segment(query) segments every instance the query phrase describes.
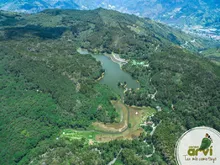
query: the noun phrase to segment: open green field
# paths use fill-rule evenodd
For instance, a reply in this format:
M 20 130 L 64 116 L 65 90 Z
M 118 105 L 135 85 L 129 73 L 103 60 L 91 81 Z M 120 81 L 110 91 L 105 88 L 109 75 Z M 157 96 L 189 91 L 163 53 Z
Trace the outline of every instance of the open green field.
M 81 131 L 70 129 L 65 129 L 60 136 L 61 138 L 65 138 L 69 140 L 69 141 L 76 140 L 85 139 L 85 142 L 89 144 L 93 144 L 95 141 L 96 135 L 100 134 L 99 133 L 94 131 Z
M 91 130 L 85 131 L 80 131 L 69 129 L 64 130 L 60 136 L 62 138 L 66 138 L 71 141 L 71 140 L 78 139 L 85 139 L 86 143 L 91 145 L 98 142 L 107 142 L 112 140 L 121 139 L 126 139 L 131 140 L 136 137 L 140 136 L 140 134 L 145 131 L 140 127 L 140 124 L 144 122 L 147 118 L 149 116 L 153 115 L 156 111 L 155 109 L 148 107 L 136 107 L 124 105 L 121 101 L 112 101 L 113 106 L 115 107 L 118 112 L 121 112 L 121 120 L 119 123 L 105 124 L 100 122 L 96 122 L 92 124 Z

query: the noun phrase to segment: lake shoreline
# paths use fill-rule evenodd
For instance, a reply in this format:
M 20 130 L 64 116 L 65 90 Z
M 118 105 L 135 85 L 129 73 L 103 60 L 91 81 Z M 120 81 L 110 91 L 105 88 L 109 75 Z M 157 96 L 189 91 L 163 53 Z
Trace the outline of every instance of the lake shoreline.
M 128 60 L 127 60 L 120 58 L 120 55 L 112 52 L 111 54 L 105 53 L 103 53 L 103 55 L 110 58 L 113 62 L 118 64 L 120 66 L 121 70 L 123 65 L 128 63 Z M 82 55 L 86 55 L 91 54 L 93 56 L 97 55 L 96 54 L 89 52 L 87 49 L 79 48 L 78 47 L 77 52 Z
M 104 78 L 105 74 L 105 72 L 103 72 L 99 78 L 95 80 L 98 81 L 99 81 Z
M 104 53 L 104 55 L 110 58 L 113 62 L 118 64 L 120 66 L 121 70 L 123 65 L 128 63 L 129 62 L 124 59 L 120 58 L 119 55 L 114 53 L 110 54 Z M 116 57 L 117 55 L 118 57 Z
M 77 49 L 78 53 L 79 53 L 83 55 L 92 55 L 96 60 L 97 61 L 101 62 L 102 67 L 105 71 L 94 81 L 101 83 L 101 84 L 105 84 L 109 86 L 111 88 L 118 94 L 121 96 L 125 95 L 124 94 L 123 89 L 119 88 L 118 85 L 119 82 L 126 82 L 127 85 L 128 86 L 123 88 L 135 89 L 139 89 L 140 88 L 140 84 L 136 81 L 138 80 L 133 79 L 131 75 L 123 70 L 122 67 L 123 63 L 124 64 L 129 62 L 124 59 L 121 59 L 119 55 L 113 53 L 111 54 L 104 53 L 102 54 L 95 54 L 91 53 L 87 50 L 85 49 L 79 48 Z

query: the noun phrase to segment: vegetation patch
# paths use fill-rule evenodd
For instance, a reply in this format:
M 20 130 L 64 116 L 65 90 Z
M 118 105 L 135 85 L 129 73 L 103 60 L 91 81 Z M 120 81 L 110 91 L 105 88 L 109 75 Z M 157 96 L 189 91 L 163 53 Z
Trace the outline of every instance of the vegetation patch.
M 64 129 L 61 134 L 60 137 L 60 138 L 64 138 L 70 140 L 68 141 L 79 140 L 85 140 L 85 143 L 92 145 L 96 140 L 96 135 L 100 134 L 99 133 L 95 131 L 81 131 L 69 129 Z
M 144 133 L 144 130 L 140 125 L 145 122 L 148 117 L 153 115 L 156 111 L 155 109 L 148 107 L 133 107 L 125 105 L 120 101 L 112 101 L 113 106 L 118 110 L 116 111 L 121 111 L 123 117 L 122 121 L 118 123 L 106 124 L 98 122 L 93 123 L 93 126 L 87 131 L 79 131 L 70 129 L 66 130 L 65 130 L 61 133 L 60 137 L 69 139 L 70 141 L 78 139 L 78 140 L 83 139 L 85 139 L 86 143 L 89 144 L 93 144 L 97 142 L 108 142 L 114 140 L 131 140 L 135 138 L 137 138 L 142 134 L 140 133 Z
M 111 102 L 113 106 L 120 115 L 120 121 L 117 123 L 104 123 L 96 122 L 92 124 L 94 126 L 95 130 L 111 132 L 115 133 L 120 132 L 122 132 L 127 129 L 128 125 L 128 110 L 126 106 L 120 101 L 111 101 Z

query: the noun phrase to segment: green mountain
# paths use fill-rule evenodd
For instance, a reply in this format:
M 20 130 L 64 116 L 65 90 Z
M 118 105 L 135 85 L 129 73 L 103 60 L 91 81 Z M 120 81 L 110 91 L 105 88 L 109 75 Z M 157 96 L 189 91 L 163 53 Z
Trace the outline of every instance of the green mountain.
M 145 17 L 160 21 L 181 29 L 187 32 L 198 34 L 202 36 L 209 37 L 219 40 L 220 29 L 219 24 L 219 6 L 219 0 L 160 0 L 119 0 L 121 1 L 115 0 L 76 0 L 12 0 L 2 0 L 0 3 L 0 9 L 10 11 L 20 11 L 30 13 L 39 12 L 45 9 L 53 9 L 57 8 L 68 9 L 75 9 L 88 10 L 95 9 L 101 7 L 103 8 L 116 10 L 125 13 L 134 14 L 138 16 Z
M 209 45 L 205 41 L 151 20 L 109 10 L 97 9 L 89 11 L 67 10 L 48 10 L 35 14 L 24 14 L 5 12 L 0 12 L 0 119 L 0 149 L 0 164 L 79 164 L 107 164 L 116 158 L 118 164 L 144 165 L 149 164 L 175 164 L 174 151 L 175 143 L 184 131 L 193 127 L 204 125 L 212 127 L 220 131 L 220 115 L 219 111 L 220 85 L 220 67 L 196 53 L 190 52 L 205 48 Z M 82 55 L 77 52 L 78 48 L 85 49 L 91 54 L 102 54 L 107 53 L 110 58 L 113 51 L 129 62 L 120 68 L 129 73 L 132 77 L 140 82 L 140 90 L 131 89 L 126 91 L 122 98 L 107 86 L 97 82 L 104 72 L 101 62 L 96 61 L 92 55 Z M 154 123 L 157 127 L 152 136 L 149 132 L 152 128 L 144 127 L 144 131 L 137 137 L 133 131 L 136 126 L 138 131 L 143 130 L 136 119 L 137 113 L 128 119 L 126 124 L 130 137 L 120 132 L 116 133 L 109 130 L 97 130 L 93 123 L 103 123 L 109 125 L 117 125 L 120 114 L 118 110 L 124 107 L 130 112 L 139 110 L 145 113 L 153 109 L 158 110 L 154 116 L 147 119 Z M 119 136 L 119 138 L 110 142 L 99 142 L 106 134 L 112 137 Z M 119 104 L 113 104 L 112 100 L 120 101 L 125 103 Z M 92 140 L 99 141 L 93 144 Z M 132 105 L 140 107 L 135 109 Z

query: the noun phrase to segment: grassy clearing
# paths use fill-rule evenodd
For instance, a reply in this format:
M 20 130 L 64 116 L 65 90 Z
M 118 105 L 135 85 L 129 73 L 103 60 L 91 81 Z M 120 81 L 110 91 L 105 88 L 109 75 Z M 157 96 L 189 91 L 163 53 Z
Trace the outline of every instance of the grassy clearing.
M 92 144 L 94 144 L 96 140 L 95 139 L 96 135 L 100 134 L 99 133 L 94 131 L 81 131 L 69 129 L 65 129 L 60 136 L 61 138 L 65 138 L 69 140 L 69 141 L 76 140 L 85 139 L 85 142 L 91 145 Z
M 140 124 L 144 122 L 144 120 L 146 120 L 148 116 L 150 116 L 156 112 L 156 110 L 152 108 L 148 107 L 141 107 L 127 106 L 122 103 L 123 102 L 117 101 L 112 101 L 113 106 L 118 110 L 116 111 L 120 111 L 123 113 L 121 113 L 123 117 L 121 118 L 121 122 L 118 123 L 106 124 L 98 122 L 94 123 L 91 129 L 95 129 L 94 130 L 88 131 L 79 131 L 68 129 L 63 131 L 61 135 L 61 137 L 66 138 L 70 140 L 81 139 L 85 139 L 87 143 L 91 145 L 98 142 L 107 142 L 112 140 L 121 139 L 126 139 L 131 140 L 139 136 L 144 131 L 140 126 Z
M 131 128 L 135 129 L 139 128 L 140 124 L 150 116 L 154 114 L 155 112 L 156 114 L 156 110 L 150 107 L 139 107 L 129 106 L 129 121 L 131 125 Z
M 107 134 L 109 133 L 103 134 L 104 133 L 99 134 L 96 136 L 96 140 L 102 142 L 107 142 L 112 140 L 121 139 L 126 139 L 131 140 L 139 136 L 140 136 L 141 133 L 145 131 L 140 127 L 140 124 L 149 116 L 150 116 L 156 112 L 156 110 L 152 108 L 148 107 L 134 107 L 126 106 L 128 110 L 129 116 L 128 115 L 129 126 L 125 131 L 117 134 Z

